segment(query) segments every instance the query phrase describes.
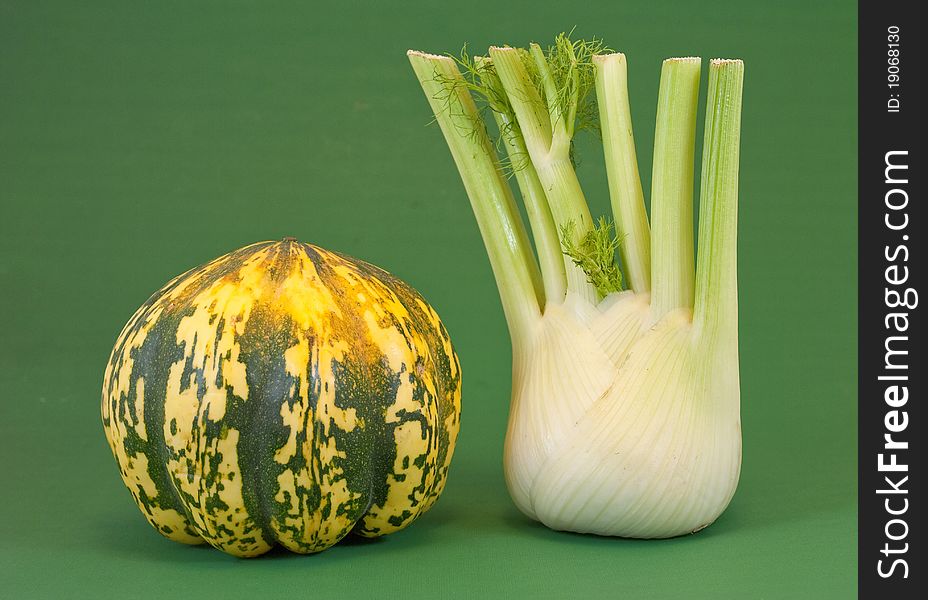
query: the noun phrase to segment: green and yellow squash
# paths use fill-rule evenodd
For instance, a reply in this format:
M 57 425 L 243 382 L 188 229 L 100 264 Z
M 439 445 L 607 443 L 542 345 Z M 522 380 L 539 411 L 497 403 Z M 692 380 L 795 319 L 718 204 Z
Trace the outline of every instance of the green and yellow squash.
M 242 558 L 263 554 L 277 544 L 295 552 L 310 553 L 326 549 L 350 533 L 372 538 L 402 529 L 430 508 L 444 487 L 459 427 L 461 383 L 460 365 L 446 331 L 433 308 L 411 287 L 373 265 L 288 238 L 280 242 L 261 242 L 239 249 L 173 279 L 137 310 L 118 338 L 105 372 L 102 401 L 103 427 L 125 483 L 148 521 L 164 536 L 182 543 L 207 543 Z

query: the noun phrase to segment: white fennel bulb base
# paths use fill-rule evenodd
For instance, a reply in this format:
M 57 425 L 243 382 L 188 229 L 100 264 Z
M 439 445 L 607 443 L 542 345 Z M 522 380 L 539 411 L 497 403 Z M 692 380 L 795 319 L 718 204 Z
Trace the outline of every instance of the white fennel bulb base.
M 528 339 L 527 348 L 516 352 L 513 373 L 513 390 L 504 457 L 506 480 L 512 499 L 523 513 L 553 529 L 603 535 L 642 538 L 664 538 L 695 532 L 713 522 L 727 506 L 737 486 L 741 457 L 737 347 L 720 348 L 693 327 L 691 310 L 679 309 L 664 316 L 658 323 L 649 326 L 650 310 L 647 296 L 625 291 L 605 299 L 600 310 L 569 293 L 564 304 L 548 305 Z

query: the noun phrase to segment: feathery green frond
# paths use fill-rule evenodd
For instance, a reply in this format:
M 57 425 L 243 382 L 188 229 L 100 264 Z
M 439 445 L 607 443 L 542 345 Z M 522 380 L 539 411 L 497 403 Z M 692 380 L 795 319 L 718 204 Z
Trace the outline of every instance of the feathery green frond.
M 563 251 L 574 263 L 586 273 L 589 283 L 593 285 L 601 297 L 623 289 L 622 275 L 615 261 L 615 253 L 618 248 L 620 240 L 615 236 L 613 223 L 604 217 L 600 217 L 596 225 L 589 230 L 577 243 L 574 232 L 575 224 L 572 220 L 561 228 L 561 240 Z
M 545 55 L 556 91 L 556 100 L 558 112 L 568 120 L 567 127 L 573 127 L 573 131 L 588 130 L 598 130 L 599 123 L 595 92 L 596 71 L 592 56 L 611 52 L 600 38 L 571 40 L 570 36 L 572 32 L 558 34 L 554 44 L 547 49 Z

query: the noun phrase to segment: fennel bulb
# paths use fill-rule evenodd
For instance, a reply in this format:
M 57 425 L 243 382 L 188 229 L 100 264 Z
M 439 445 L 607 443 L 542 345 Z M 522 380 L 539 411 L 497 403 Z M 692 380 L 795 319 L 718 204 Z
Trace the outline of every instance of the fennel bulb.
M 701 59 L 667 59 L 662 68 L 655 139 L 649 226 L 637 164 L 627 94 L 627 67 L 624 55 L 607 51 L 599 42 L 570 41 L 563 33 L 547 51 L 534 44 L 528 50 L 492 46 L 487 57 L 447 57 L 409 51 L 409 57 L 462 177 L 492 265 L 511 336 L 513 360 L 512 397 L 504 460 L 507 487 L 520 511 L 554 529 L 625 537 L 660 538 L 695 532 L 713 522 L 729 503 L 740 476 L 741 448 L 737 310 L 737 191 L 743 63 L 738 60 L 711 60 L 701 173 L 698 257 L 694 258 L 693 221 L 694 146 Z M 572 142 L 575 131 L 597 122 L 602 134 L 616 234 L 604 220 L 594 223 L 572 164 Z M 531 224 L 537 261 L 505 175 L 513 174 Z M 480 116 L 479 103 L 491 110 L 500 137 L 496 146 Z

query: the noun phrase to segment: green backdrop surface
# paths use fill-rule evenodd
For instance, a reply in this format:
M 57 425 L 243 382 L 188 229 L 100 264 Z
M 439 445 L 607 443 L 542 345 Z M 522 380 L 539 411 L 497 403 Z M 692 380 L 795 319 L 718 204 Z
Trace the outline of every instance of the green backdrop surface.
M 0 515 L 0 597 L 400 597 L 491 596 L 666 598 L 847 598 L 856 590 L 856 7 L 853 2 L 608 2 L 331 3 L 183 2 L 0 2 Z M 461 182 L 404 54 L 409 47 L 441 52 L 547 39 L 576 24 L 578 35 L 596 34 L 627 54 L 637 145 L 647 191 L 660 60 L 671 55 L 742 57 L 746 62 L 742 158 L 740 249 L 741 350 L 744 456 L 741 484 L 727 513 L 700 534 L 666 541 L 634 541 L 555 533 L 522 517 L 508 499 L 500 466 L 511 376 L 509 342 L 490 270 Z M 137 306 L 170 277 L 246 243 L 289 235 L 380 264 L 418 288 L 436 307 L 452 335 L 464 369 L 463 425 L 447 489 L 434 509 L 408 530 L 373 542 L 344 543 L 313 557 L 278 552 L 254 561 L 238 560 L 208 548 L 175 545 L 149 528 L 123 487 L 103 435 L 98 412 L 103 368 L 117 333 Z M 588 140 L 579 143 L 580 174 L 595 215 L 609 206 L 600 149 Z

